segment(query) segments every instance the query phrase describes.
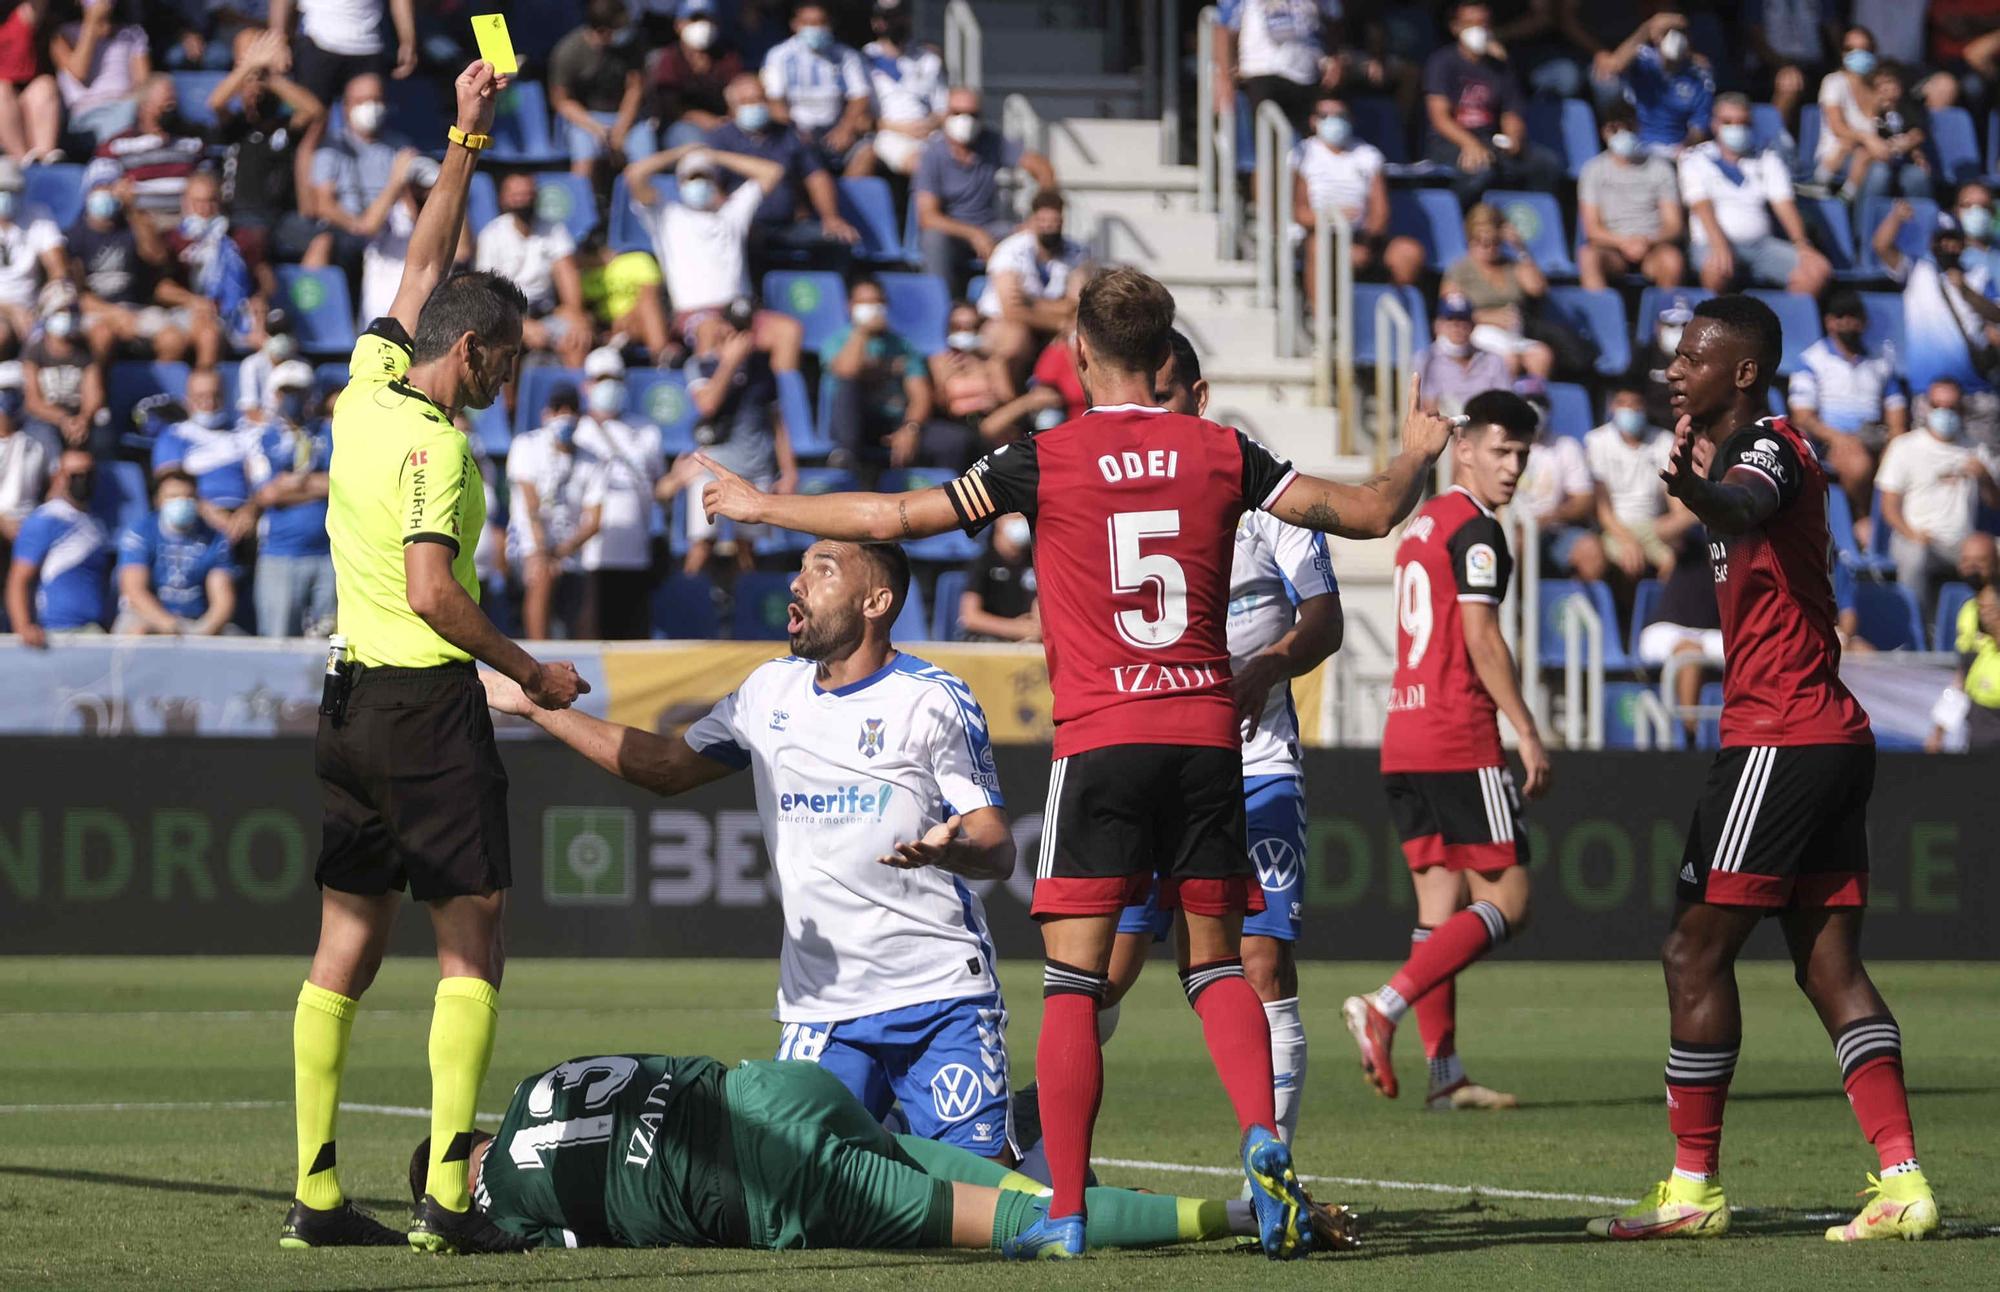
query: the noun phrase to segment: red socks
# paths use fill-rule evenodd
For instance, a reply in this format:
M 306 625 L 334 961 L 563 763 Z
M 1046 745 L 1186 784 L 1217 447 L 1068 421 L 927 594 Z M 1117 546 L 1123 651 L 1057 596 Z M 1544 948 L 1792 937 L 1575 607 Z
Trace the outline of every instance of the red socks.
M 1036 1075 L 1039 1088 L 1044 1142 L 1050 1170 L 1053 1195 L 1047 1212 L 1051 1217 L 1061 1217 L 1083 1213 L 1092 1134 L 1103 1093 L 1103 1063 L 1097 1028 L 1097 1008 L 1108 986 L 1106 977 L 1051 961 L 1045 965 L 1044 1014 L 1037 1050 Z M 1267 1100 L 1269 1095 L 1267 1030 Z
M 1416 1015 L 1420 1036 L 1428 1059 L 1438 1059 L 1455 1053 L 1455 976 L 1450 976 L 1409 1004 Z M 1412 931 L 1411 959 L 1415 957 L 1434 932 L 1431 928 L 1419 926 Z
M 1903 1070 L 1899 1029 L 1890 1015 L 1863 1018 L 1847 1025 L 1834 1037 L 1836 1053 L 1843 1070 L 1843 1083 L 1856 1119 L 1878 1156 L 1881 1168 L 1886 1169 L 1913 1162 L 1916 1156 Z
M 1675 1174 L 1712 1181 L 1719 1174 L 1719 1149 L 1726 1098 L 1740 1046 L 1740 1039 L 1718 1044 L 1671 1041 L 1666 1073 L 1667 1100 L 1670 1128 L 1677 1141 Z
M 1390 980 L 1387 991 L 1403 1002 L 1415 1002 L 1460 972 L 1493 947 L 1505 941 L 1509 932 L 1505 916 L 1491 903 L 1482 901 L 1474 903 L 1431 931 L 1429 937 L 1413 948 L 1410 958 Z M 1383 1012 L 1396 1022 L 1403 1011 L 1394 1009 L 1392 1000 Z M 1383 1008 L 1384 993 L 1377 993 L 1377 1008 Z
M 1243 1131 L 1258 1125 L 1275 1132 L 1276 1122 L 1269 1021 L 1259 1000 L 1244 978 L 1240 958 L 1191 967 L 1180 975 L 1189 1001 L 1202 1022 L 1205 1041 Z

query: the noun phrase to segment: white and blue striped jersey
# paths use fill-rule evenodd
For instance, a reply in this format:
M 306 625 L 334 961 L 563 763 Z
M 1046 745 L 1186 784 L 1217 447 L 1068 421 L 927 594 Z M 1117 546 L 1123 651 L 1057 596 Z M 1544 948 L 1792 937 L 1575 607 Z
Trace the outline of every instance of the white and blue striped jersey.
M 859 52 L 836 42 L 823 53 L 814 51 L 795 35 L 773 48 L 767 55 L 760 74 L 767 97 L 786 104 L 793 127 L 813 135 L 831 128 L 844 114 L 848 100 L 872 96 L 869 72 Z
M 1233 670 L 1289 633 L 1295 621 L 1297 605 L 1316 596 L 1339 594 L 1324 535 L 1285 523 L 1266 511 L 1245 511 L 1237 527 L 1230 585 L 1227 632 Z M 1244 776 L 1300 775 L 1299 728 L 1289 685 L 1273 688 L 1255 734 L 1243 748 Z
M 764 664 L 684 734 L 689 746 L 707 758 L 753 772 L 764 838 L 779 883 L 785 929 L 775 1018 L 785 1023 L 844 1021 L 918 1004 L 997 992 L 983 904 L 955 876 L 932 867 L 905 871 L 878 863 L 900 841 L 914 840 L 950 815 L 1003 805 L 985 717 L 969 689 L 958 677 L 904 653 L 865 679 L 830 692 L 819 688 L 811 661 L 790 657 Z

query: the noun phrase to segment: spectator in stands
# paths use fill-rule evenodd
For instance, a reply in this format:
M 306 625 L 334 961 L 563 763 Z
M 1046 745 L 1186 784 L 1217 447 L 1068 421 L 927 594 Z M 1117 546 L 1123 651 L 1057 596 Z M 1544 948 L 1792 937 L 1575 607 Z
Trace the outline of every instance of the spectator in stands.
M 1931 0 L 1927 65 L 1940 69 L 1936 79 L 1948 82 L 1952 88 L 1938 87 L 1937 99 L 1943 100 L 1948 94 L 1979 116 L 2000 79 L 2000 5 L 1993 0 Z
M 932 420 L 935 394 L 922 352 L 891 327 L 883 288 L 873 277 L 858 277 L 850 284 L 848 313 L 852 324 L 830 335 L 821 350 L 822 399 L 830 401 L 829 431 L 836 448 L 828 464 L 848 470 L 858 465 L 901 467 L 922 465 L 961 470 L 970 464 L 977 439 L 964 424 Z
M 851 176 L 869 175 L 874 170 L 874 156 L 869 129 L 874 109 L 869 74 L 858 52 L 836 41 L 825 4 L 809 2 L 795 5 L 792 18 L 793 36 L 770 51 L 762 65 L 761 78 L 773 119 L 797 132 L 817 150 L 821 163 L 830 170 Z
M 188 293 L 180 299 L 192 318 L 197 366 L 210 366 L 221 357 L 223 346 L 245 347 L 259 336 L 269 301 L 276 293 L 276 277 L 266 258 L 266 241 L 258 231 L 236 228 L 222 209 L 220 179 L 212 169 L 194 172 L 182 192 L 178 224 L 165 234 L 169 261 L 160 286 L 175 285 Z
M 501 178 L 497 192 L 500 214 L 478 232 L 475 268 L 497 273 L 519 286 L 529 302 L 529 315 L 524 321 L 523 345 L 531 350 L 556 352 L 565 366 L 576 367 L 593 346 L 592 326 L 584 309 L 573 238 L 565 222 L 537 216 L 537 190 L 534 175 L 517 171 Z
M 729 110 L 724 88 L 745 70 L 743 59 L 717 18 L 714 0 L 682 0 L 676 21 L 678 41 L 662 51 L 652 67 L 650 87 L 661 143 L 668 148 L 702 141 L 708 133 L 728 121 Z
M 272 309 L 266 312 L 262 321 L 264 332 L 263 344 L 245 357 L 238 366 L 236 407 L 239 417 L 245 422 L 262 422 L 267 420 L 275 406 L 276 397 L 271 378 L 279 365 L 297 358 L 300 352 L 289 315 L 284 309 Z
M 1755 91 L 1773 104 L 1783 122 L 1794 123 L 1809 80 L 1819 78 L 1826 69 L 1829 29 L 1841 15 L 1828 0 L 1761 0 L 1743 13 L 1741 34 L 1746 40 Z
M 1893 66 L 1878 66 L 1868 79 L 1872 114 L 1869 128 L 1860 133 L 1862 146 L 1853 151 L 1841 196 L 1858 207 L 1865 199 L 1896 193 L 1906 197 L 1929 198 L 1933 185 L 1926 147 L 1928 119 L 1921 105 L 1907 97 L 1902 72 Z
M 643 51 L 632 38 L 630 12 L 623 0 L 589 0 L 584 12 L 584 23 L 559 40 L 549 56 L 547 87 L 551 108 L 565 125 L 565 148 L 572 159 L 571 172 L 590 179 L 602 157 L 619 166 L 657 151 L 654 123 L 639 116 L 644 97 Z
M 1664 374 L 1674 358 L 1683 331 L 1692 318 L 1692 305 L 1687 295 L 1675 295 L 1647 325 L 1640 345 L 1635 348 L 1632 365 L 1625 377 L 1628 382 L 1643 392 L 1648 419 L 1653 425 L 1672 426 L 1677 423 L 1678 413 L 1672 405 Z
M 1032 199 L 1030 217 L 1021 230 L 998 243 L 987 262 L 988 283 L 978 303 L 997 388 L 1009 399 L 1019 392 L 1032 360 L 1049 341 L 1072 326 L 1077 301 L 1069 280 L 1088 264 L 1088 249 L 1064 235 L 1065 202 L 1060 192 L 1045 188 Z
M 171 278 L 171 256 L 164 237 L 154 222 L 134 210 L 129 179 L 92 187 L 85 197 L 83 220 L 68 233 L 65 246 L 70 267 L 69 277 L 80 287 L 84 319 L 93 352 L 106 359 L 118 345 L 144 342 L 161 361 L 182 361 L 194 346 L 202 360 L 212 365 L 220 351 L 221 333 L 211 305 Z
M 1705 672 L 1721 671 L 1724 661 L 1720 615 L 1707 548 L 1707 530 L 1697 522 L 1686 526 L 1675 545 L 1673 568 L 1663 575 L 1651 622 L 1642 627 L 1634 647 L 1641 664 L 1662 670 L 1672 656 L 1698 655 L 1702 667 L 1683 665 L 1675 675 L 1675 694 L 1687 740 L 1692 744 L 1701 721 L 1692 712 L 1699 704 Z
M 151 471 L 155 479 L 170 471 L 184 471 L 194 479 L 202 519 L 225 537 L 232 546 L 242 542 L 255 528 L 259 511 L 250 498 L 248 461 L 256 441 L 256 429 L 241 426 L 232 412 L 224 407 L 221 379 L 213 369 L 203 369 L 189 375 L 186 390 L 187 418 L 160 435 L 152 448 Z
M 1716 81 L 1706 58 L 1692 51 L 1685 14 L 1665 11 L 1647 19 L 1615 49 L 1595 59 L 1593 74 L 1599 82 L 1613 82 L 1622 77 L 1635 110 L 1640 142 L 1648 149 L 1674 156 L 1706 139 L 1711 113 L 1716 101 Z
M 42 439 L 26 431 L 23 366 L 17 361 L 0 362 L 0 569 L 8 564 L 11 546 L 23 522 L 46 494 L 50 472 L 60 453 L 51 453 Z
M 1538 412 L 1538 430 L 1516 488 L 1512 511 L 1535 517 L 1540 546 L 1542 571 L 1546 574 L 1577 573 L 1579 577 L 1602 579 L 1604 556 L 1594 529 L 1596 509 L 1595 487 L 1581 441 L 1572 436 L 1556 434 L 1548 412 L 1545 390 L 1541 400 L 1521 391 Z
M 387 112 L 382 79 L 367 73 L 348 81 L 343 99 L 344 128 L 310 154 L 310 175 L 301 193 L 303 213 L 319 222 L 301 262 L 309 266 L 339 265 L 353 272 L 374 234 L 365 218 L 397 177 L 398 161 L 411 150 L 399 146 L 401 136 L 384 130 Z M 300 156 L 303 163 L 308 155 L 302 146 Z
M 986 449 L 1015 438 L 1012 426 L 987 426 L 988 417 L 1003 403 L 993 378 L 992 367 L 980 329 L 982 321 L 975 305 L 960 299 L 951 305 L 945 349 L 928 360 L 938 407 L 945 417 L 969 425 L 983 434 Z
M 154 37 L 167 37 L 162 61 L 173 70 L 226 70 L 231 64 L 234 38 L 246 28 L 251 16 L 243 11 L 251 6 L 235 0 L 179 0 L 159 6 L 166 10 L 154 24 Z M 253 29 L 260 35 L 266 28 L 268 4 L 260 4 Z
M 797 131 L 774 117 L 761 80 L 747 72 L 730 83 L 726 92 L 733 119 L 711 133 L 707 142 L 715 151 L 755 157 L 778 165 L 778 177 L 767 185 L 750 227 L 752 260 L 760 260 L 764 251 L 798 250 L 816 252 L 859 241 L 859 232 L 838 214 L 838 190 L 817 149 Z M 685 308 L 676 297 L 675 308 Z
M 117 572 L 119 604 L 112 631 L 126 635 L 214 636 L 224 631 L 235 613 L 237 568 L 230 554 L 231 543 L 203 521 L 195 496 L 195 481 L 186 471 L 172 468 L 154 477 L 153 508 L 118 536 Z
M 292 38 L 291 66 L 293 76 L 321 102 L 332 102 L 353 80 L 388 73 L 401 80 L 417 71 L 419 55 L 413 0 L 270 0 L 269 29 L 284 35 L 291 33 L 296 10 L 297 30 Z M 392 34 L 396 42 L 392 51 L 388 40 Z M 389 19 L 389 31 L 384 30 L 383 18 Z
M 1802 352 L 1800 369 L 1791 377 L 1787 399 L 1791 423 L 1811 440 L 1840 483 L 1856 516 L 1868 514 L 1876 464 L 1887 441 L 1909 430 L 1908 392 L 1896 370 L 1896 356 L 1869 353 L 1864 342 L 1868 314 L 1857 292 L 1842 287 L 1829 295 L 1821 310 L 1826 335 Z
M 1961 256 L 1961 264 L 1969 270 L 1975 267 L 1983 268 L 1991 280 L 2000 281 L 2000 242 L 1995 239 L 1996 227 L 1994 195 L 1992 187 L 1980 180 L 1973 180 L 1960 185 L 1956 197 L 1955 213 L 1965 240 L 1965 246 Z
M 1466 295 L 1450 289 L 1441 297 L 1433 324 L 1434 342 L 1415 357 L 1425 405 L 1447 415 L 1457 415 L 1475 394 L 1511 385 L 1510 361 L 1499 353 L 1479 348 L 1475 343 L 1474 310 Z
M 148 36 L 140 24 L 144 5 L 139 0 L 86 0 L 79 21 L 66 23 L 55 32 L 49 47 L 66 116 L 66 133 L 87 139 L 92 148 L 129 128 L 138 115 L 138 94 L 152 72 Z
M 281 36 L 267 30 L 243 42 L 243 54 L 209 96 L 208 106 L 216 121 L 207 134 L 209 145 L 222 153 L 222 200 L 235 230 L 260 231 L 273 252 L 291 260 L 303 255 L 317 229 L 299 211 L 296 162 L 304 133 L 324 123 L 325 104 L 283 70 L 289 52 Z
M 1473 307 L 1475 320 L 1474 345 L 1506 356 L 1511 368 L 1548 379 L 1557 361 L 1552 347 L 1534 336 L 1547 326 L 1535 316 L 1540 301 L 1547 295 L 1547 281 L 1518 230 L 1493 207 L 1481 203 L 1474 206 L 1464 218 L 1468 255 L 1445 271 L 1442 289 L 1462 295 Z
M 1936 585 L 1951 576 L 1961 545 L 1973 529 L 1977 504 L 2000 505 L 2000 491 L 1994 475 L 2000 464 L 1965 443 L 1961 391 L 1951 379 L 1941 377 L 1928 386 L 1920 428 L 1889 442 L 1875 481 L 1881 493 L 1881 520 L 1891 527 L 1890 548 L 1899 583 L 1916 593 L 1927 622 L 1933 613 Z
M 1876 129 L 1874 106 L 1875 95 L 1868 80 L 1881 65 L 1874 35 L 1867 26 L 1854 25 L 1842 33 L 1840 64 L 1823 77 L 1817 97 L 1822 122 L 1813 160 L 1812 182 L 1830 190 L 1840 185 L 1858 155 L 1869 154 L 1885 158 L 1889 150 Z
M 45 291 L 44 297 L 53 303 L 46 309 L 41 329 L 22 354 L 23 387 L 30 432 L 38 434 L 50 447 L 95 448 L 108 454 L 115 445 L 115 433 L 107 422 L 105 373 L 102 358 L 85 344 L 82 318 L 66 290 Z
M 1951 638 L 1934 644 L 1937 650 L 1952 650 L 1960 657 L 1954 686 L 1947 688 L 1933 712 L 1934 725 L 1925 742 L 1926 752 L 1957 751 L 1988 751 L 2000 746 L 2000 555 L 1992 535 L 1974 532 L 1960 547 L 1958 572 L 1973 594 L 1959 611 Z
M 21 166 L 62 159 L 57 149 L 61 125 L 61 97 L 47 63 L 44 32 L 47 6 L 20 0 L 0 20 L 0 153 Z
M 2000 374 L 2000 286 L 1981 264 L 1965 264 L 1966 236 L 1955 217 L 1941 214 L 1931 237 L 1929 255 L 1912 259 L 1898 247 L 1899 234 L 1914 214 L 1907 202 L 1897 201 L 1873 237 L 1873 250 L 1890 275 L 1902 284 L 1907 353 L 1903 358 L 1904 372 L 1912 390 L 1926 389 L 1939 380 L 1951 381 L 1962 396 L 1953 402 L 1961 412 L 1968 441 L 1991 450 L 2000 448 L 2000 395 L 1994 388 Z M 1921 424 L 1925 413 L 1920 406 L 1915 419 Z
M 583 416 L 576 422 L 575 441 L 578 451 L 596 462 L 603 478 L 598 526 L 581 547 L 579 562 L 587 577 L 578 635 L 621 640 L 649 638 L 652 579 L 651 523 L 655 501 L 668 493 L 663 486 L 667 472 L 661 429 L 639 414 L 630 417 L 626 366 L 617 348 L 606 347 L 592 351 L 584 362 Z
M 981 122 L 981 97 L 976 89 L 960 86 L 949 90 L 945 120 L 938 136 L 925 145 L 913 183 L 925 270 L 945 280 L 954 293 L 964 290 L 972 262 L 990 259 L 999 240 L 1007 237 L 1015 225 L 1001 199 L 998 180 L 1000 170 L 1020 168 L 1044 191 L 1055 188 L 1055 176 L 1047 160 Z
M 40 214 L 30 215 L 21 209 L 24 180 L 20 167 L 10 158 L 0 158 L 0 347 L 11 351 L 32 334 L 36 324 L 34 306 L 43 282 L 63 279 L 66 271 L 61 234 L 53 222 Z
M 1339 81 L 1338 62 L 1329 51 L 1337 47 L 1337 25 L 1344 15 L 1341 0 L 1224 0 L 1215 42 L 1217 111 L 1233 112 L 1238 92 L 1246 98 L 1253 117 L 1263 102 L 1276 102 L 1298 132 L 1303 133 L 1321 90 L 1333 88 Z
M 1026 390 L 993 410 L 979 424 L 979 434 L 990 442 L 999 443 L 1082 416 L 1090 404 L 1075 361 L 1073 328 L 1051 339 L 1038 356 Z M 1073 299 L 1079 295 L 1088 277 L 1078 273 L 1071 278 L 1069 291 Z
M 1691 217 L 1693 257 L 1703 288 L 1719 294 L 1746 283 L 1817 296 L 1832 278 L 1831 262 L 1812 246 L 1797 206 L 1787 164 L 1775 150 L 1755 148 L 1749 101 L 1741 94 L 1727 93 L 1716 98 L 1713 120 L 1716 139 L 1687 149 L 1679 163 L 1681 191 Z
M 776 414 L 777 389 L 772 363 L 748 327 L 747 310 L 730 310 L 701 331 L 699 347 L 688 365 L 688 392 L 699 418 L 696 438 L 706 456 L 767 492 L 789 493 L 796 489 L 798 470 L 787 428 Z M 686 573 L 702 573 L 714 554 L 717 527 L 705 517 L 700 503 L 701 487 L 713 476 L 697 468 L 678 477 L 678 484 L 688 490 Z M 738 567 L 748 569 L 753 565 L 754 526 L 734 526 Z
M 176 88 L 171 75 L 160 71 L 148 78 L 140 97 L 137 117 L 131 126 L 101 143 L 96 154 L 114 165 L 116 175 L 131 180 L 136 210 L 157 219 L 169 216 L 178 209 L 185 186 L 204 156 L 205 144 L 180 116 Z
M 883 167 L 899 175 L 913 175 L 926 145 L 943 124 L 948 99 L 944 63 L 935 47 L 912 42 L 912 17 L 906 0 L 877 0 L 871 22 L 875 38 L 861 50 L 879 116 L 873 143 L 874 155 Z
M 618 338 L 641 345 L 653 360 L 664 365 L 676 355 L 678 342 L 670 328 L 662 295 L 663 273 L 654 255 L 645 251 L 611 252 L 602 225 L 588 233 L 575 251 L 581 296 L 595 335 L 618 345 Z
M 517 439 L 508 449 L 507 476 L 513 493 L 510 505 L 510 559 L 523 576 L 523 620 L 528 638 L 548 641 L 559 622 L 565 636 L 577 636 L 586 582 L 580 558 L 581 547 L 595 535 L 601 523 L 604 494 L 603 463 L 577 445 L 577 391 L 564 385 L 551 393 L 542 425 Z
M 22 522 L 14 539 L 5 595 L 8 618 L 23 644 L 36 650 L 46 646 L 49 633 L 101 632 L 109 619 L 108 582 L 114 558 L 114 547 L 101 522 L 90 512 L 96 460 L 87 448 L 67 447 L 61 453 L 44 502 Z
M 1643 148 L 1631 106 L 1621 103 L 1607 113 L 1601 127 L 1607 149 L 1584 164 L 1578 179 L 1577 210 L 1583 239 L 1577 253 L 1578 274 L 1585 289 L 1603 290 L 1623 274 L 1639 273 L 1655 286 L 1671 288 L 1682 284 L 1686 263 L 1680 247 L 1687 229 L 1674 163 Z
M 1526 102 L 1517 79 L 1491 36 L 1491 8 L 1478 0 L 1459 0 L 1452 9 L 1450 26 L 1456 42 L 1435 52 L 1424 67 L 1423 86 L 1429 130 L 1427 156 L 1434 162 L 1457 169 L 1452 185 L 1462 204 L 1470 205 L 1491 186 L 1554 191 L 1564 176 L 1563 162 L 1548 149 L 1528 141 L 1525 117 Z
M 314 373 L 307 363 L 294 359 L 279 364 L 270 375 L 273 404 L 270 420 L 254 430 L 246 465 L 253 503 L 262 517 L 253 588 L 258 634 L 269 637 L 317 636 L 331 629 L 335 613 L 335 585 L 326 525 L 331 439 L 329 423 L 315 416 L 311 404 Z
M 1598 523 L 1608 563 L 1622 573 L 1628 589 L 1649 573 L 1667 574 L 1676 564 L 1675 545 L 1694 517 L 1683 508 L 1672 510 L 1660 475 L 1671 453 L 1673 436 L 1647 419 L 1642 392 L 1622 384 L 1611 392 L 1609 421 L 1585 435 L 1585 452 L 1595 487 Z
M 1312 134 L 1296 144 L 1289 160 L 1293 172 L 1291 237 L 1303 247 L 1305 298 L 1310 308 L 1317 291 L 1316 211 L 1337 208 L 1353 227 L 1352 261 L 1355 272 L 1364 275 L 1380 268 L 1397 284 L 1415 284 L 1422 275 L 1426 257 L 1421 243 L 1409 237 L 1388 238 L 1389 205 L 1384 156 L 1376 147 L 1356 137 L 1346 102 L 1331 96 L 1320 96 L 1313 109 Z
M 1032 528 L 1026 517 L 1017 513 L 1001 517 L 993 526 L 982 554 L 970 565 L 966 590 L 961 594 L 957 618 L 960 639 L 968 641 L 1032 642 L 1041 640 L 1042 631 L 1033 558 Z

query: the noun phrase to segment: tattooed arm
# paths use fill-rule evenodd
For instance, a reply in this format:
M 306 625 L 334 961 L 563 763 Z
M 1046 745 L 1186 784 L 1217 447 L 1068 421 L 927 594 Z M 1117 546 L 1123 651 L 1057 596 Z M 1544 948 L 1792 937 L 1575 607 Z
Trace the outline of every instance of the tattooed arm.
M 1420 376 L 1412 375 L 1408 416 L 1402 429 L 1401 450 L 1386 470 L 1359 484 L 1344 484 L 1300 474 L 1266 508 L 1280 519 L 1302 527 L 1351 538 L 1370 539 L 1383 537 L 1415 507 L 1432 463 L 1450 440 L 1455 420 L 1424 409 Z
M 841 493 L 814 495 L 776 495 L 763 493 L 739 476 L 702 456 L 702 465 L 717 477 L 704 487 L 702 503 L 709 518 L 721 516 L 743 523 L 770 524 L 822 537 L 846 541 L 899 542 L 935 535 L 958 527 L 959 519 L 942 487 L 901 494 Z

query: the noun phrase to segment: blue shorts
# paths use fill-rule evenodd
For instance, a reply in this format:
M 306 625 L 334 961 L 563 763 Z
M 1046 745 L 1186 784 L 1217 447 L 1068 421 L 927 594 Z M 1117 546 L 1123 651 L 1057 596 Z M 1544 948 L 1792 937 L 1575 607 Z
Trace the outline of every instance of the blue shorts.
M 1300 923 L 1307 819 L 1301 778 L 1281 774 L 1245 778 L 1245 789 L 1248 848 L 1265 896 L 1265 910 L 1245 916 L 1242 933 L 1291 941 L 1297 940 Z M 1165 938 L 1172 925 L 1172 912 L 1160 909 L 1154 894 L 1149 893 L 1145 902 L 1126 906 L 1120 917 L 1118 933 L 1151 933 L 1156 942 Z
M 995 1157 L 1013 1148 L 1008 1060 L 1004 1037 L 1008 1017 L 1000 995 L 991 994 L 909 1006 L 838 1023 L 784 1023 L 776 1059 L 811 1062 L 829 1070 L 881 1121 L 898 1102 L 913 1135 L 957 1146 L 984 1157 Z

